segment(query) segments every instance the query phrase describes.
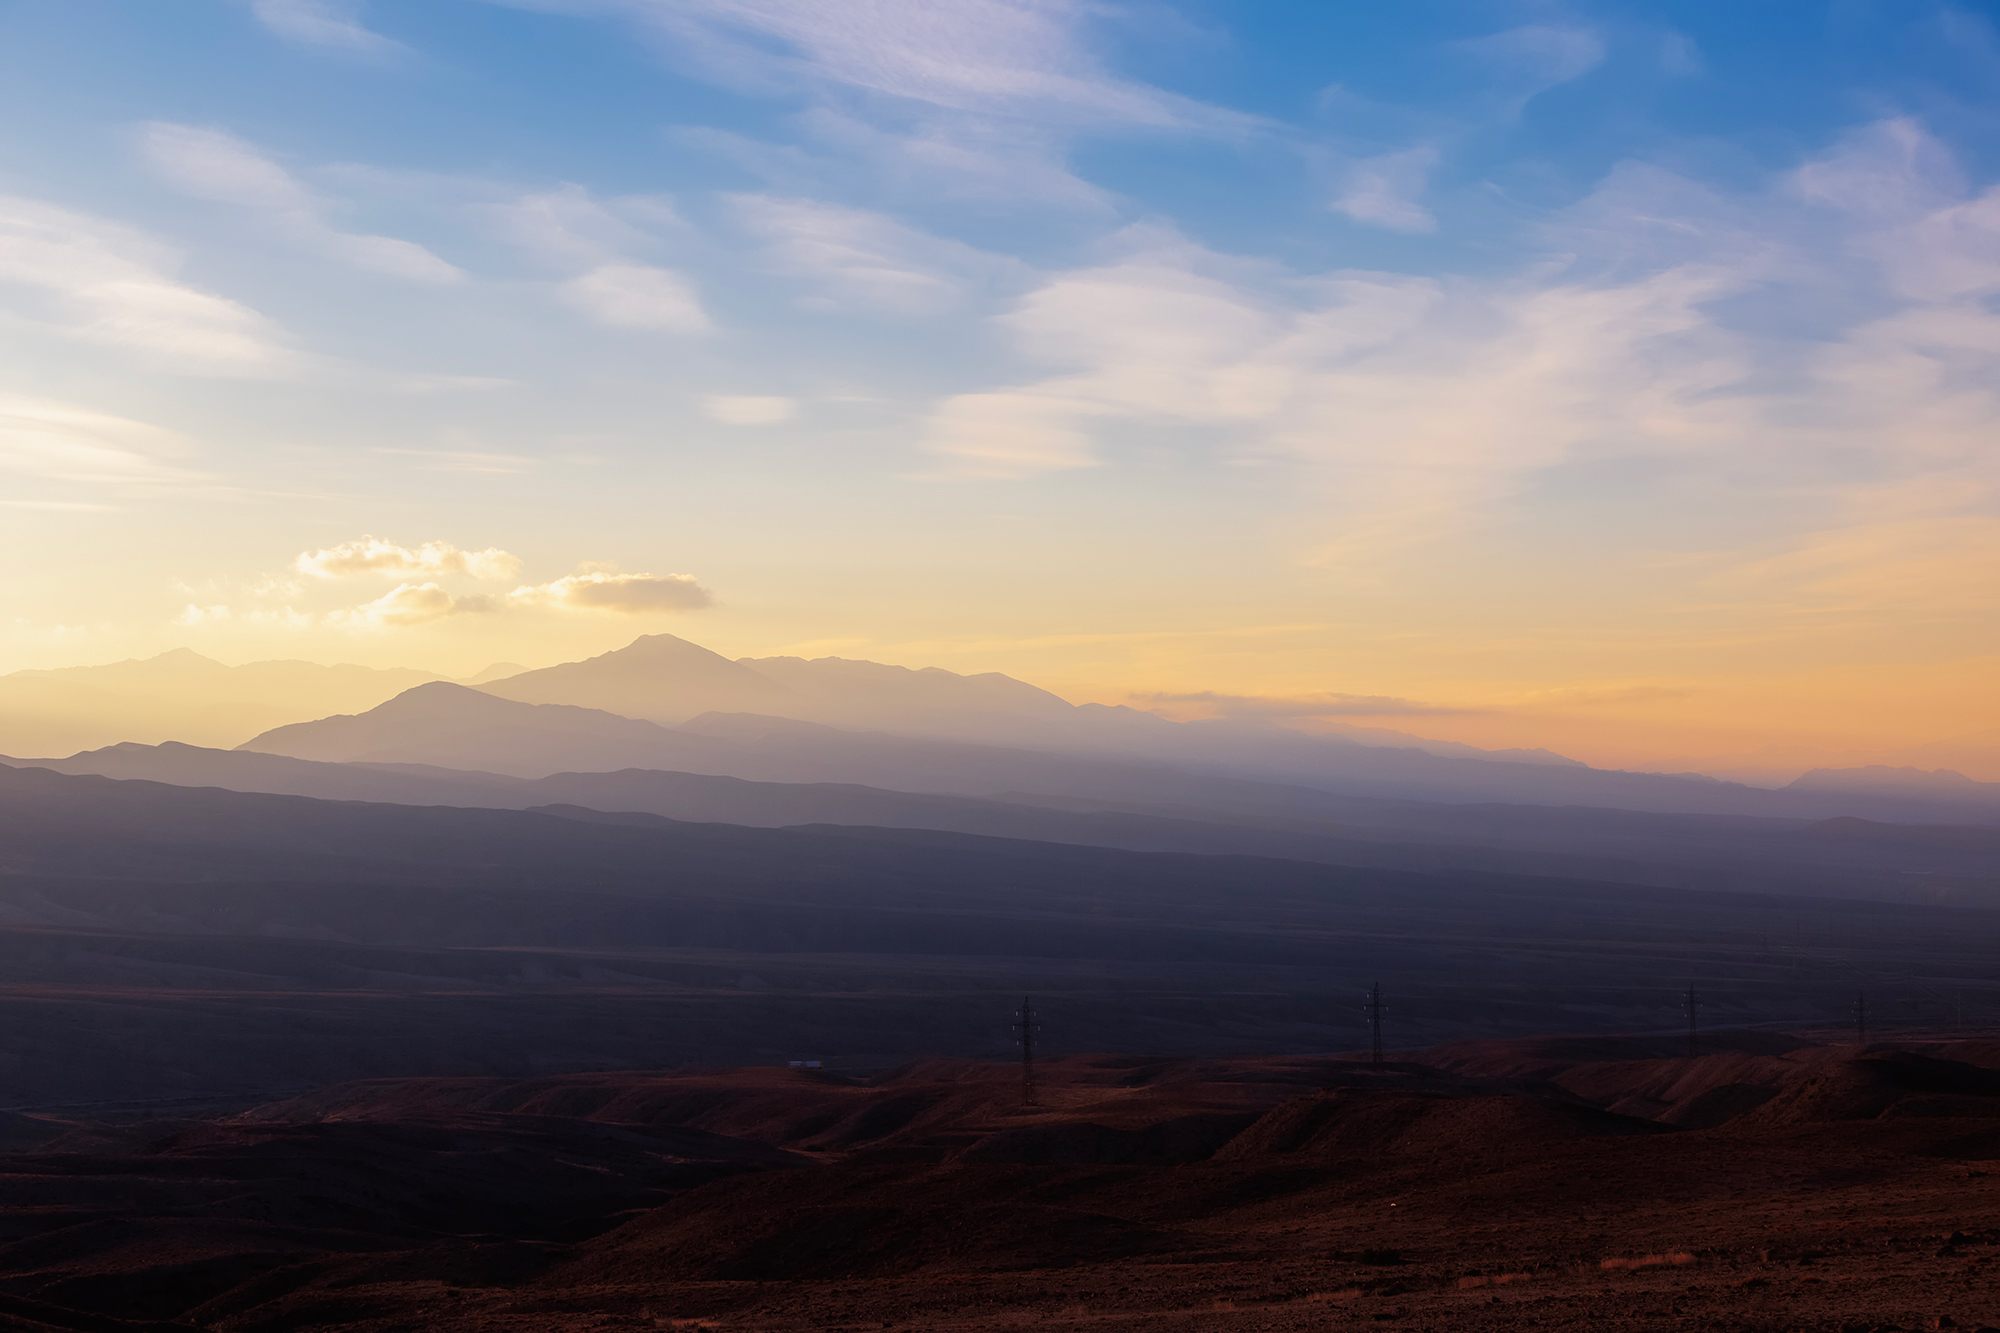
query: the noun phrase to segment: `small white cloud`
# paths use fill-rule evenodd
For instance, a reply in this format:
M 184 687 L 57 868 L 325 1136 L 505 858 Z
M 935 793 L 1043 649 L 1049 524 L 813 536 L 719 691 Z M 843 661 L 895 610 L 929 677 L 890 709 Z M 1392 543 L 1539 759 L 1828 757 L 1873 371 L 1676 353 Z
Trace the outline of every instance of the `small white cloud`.
M 704 411 L 709 418 L 720 423 L 735 425 L 761 425 L 778 423 L 792 418 L 796 411 L 796 403 L 788 397 L 768 396 L 719 396 L 704 399 Z
M 1423 147 L 1365 159 L 1352 166 L 1343 192 L 1331 206 L 1356 221 L 1398 231 L 1417 233 L 1436 231 L 1436 219 L 1418 202 L 1438 155 L 1434 148 Z
M 217 605 L 203 606 L 188 604 L 181 613 L 174 618 L 172 623 L 186 627 L 193 627 L 233 619 L 232 608 L 227 605 Z
M 711 324 L 689 282 L 672 270 L 641 264 L 604 264 L 563 285 L 562 291 L 567 300 L 599 322 L 614 327 L 648 329 L 685 334 L 709 332 Z
M 329 624 L 354 628 L 373 629 L 411 626 L 462 614 L 491 612 L 496 608 L 493 599 L 483 596 L 454 597 L 435 582 L 419 585 L 401 584 L 373 601 L 348 610 L 330 613 L 326 618 Z
M 412 281 L 443 284 L 463 279 L 463 272 L 419 244 L 397 238 L 341 231 L 327 220 L 331 206 L 307 189 L 282 166 L 240 139 L 221 131 L 156 121 L 144 127 L 141 144 L 149 164 L 165 182 L 186 195 L 254 211 L 304 244 L 354 267 Z
M 325 237 L 325 247 L 329 253 L 357 268 L 411 281 L 442 284 L 463 280 L 464 272 L 419 244 L 398 238 L 365 234 L 331 233 Z
M 509 600 L 523 605 L 572 610 L 597 610 L 635 614 L 699 610 L 713 605 L 712 595 L 691 576 L 679 574 L 660 576 L 644 573 L 629 574 L 593 570 L 540 585 L 522 587 L 509 594 Z
M 421 574 L 434 576 L 461 575 L 484 580 L 504 580 L 515 576 L 519 568 L 519 558 L 495 547 L 471 552 L 438 540 L 413 549 L 368 536 L 358 540 L 297 556 L 292 566 L 298 573 L 321 579 L 367 574 L 398 576 Z
M 299 220 L 314 220 L 319 210 L 318 202 L 283 168 L 242 141 L 224 132 L 165 122 L 151 122 L 142 128 L 142 147 L 151 168 L 181 192 L 197 198 L 291 216 Z
M 251 0 L 251 12 L 265 26 L 282 37 L 305 44 L 338 48 L 377 56 L 406 51 L 401 44 L 368 30 L 359 23 L 357 16 L 358 4 L 336 0 Z

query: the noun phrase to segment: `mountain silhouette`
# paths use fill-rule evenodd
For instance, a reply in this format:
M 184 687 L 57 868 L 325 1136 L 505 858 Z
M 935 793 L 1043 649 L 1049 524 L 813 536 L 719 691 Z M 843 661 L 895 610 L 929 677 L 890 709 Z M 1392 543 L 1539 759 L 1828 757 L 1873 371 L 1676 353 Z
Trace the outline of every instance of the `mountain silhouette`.
M 434 682 L 414 688 L 360 715 L 343 715 L 277 728 L 253 738 L 238 749 L 332 762 L 411 762 L 530 776 L 569 769 L 701 767 L 729 749 L 725 742 L 602 711 L 569 705 L 518 703 L 450 682 Z
M 643 635 L 625 647 L 591 658 L 509 676 L 480 687 L 498 697 L 528 704 L 568 704 L 600 709 L 632 718 L 676 724 L 707 712 L 781 711 L 789 692 L 760 673 L 697 645 L 669 634 Z

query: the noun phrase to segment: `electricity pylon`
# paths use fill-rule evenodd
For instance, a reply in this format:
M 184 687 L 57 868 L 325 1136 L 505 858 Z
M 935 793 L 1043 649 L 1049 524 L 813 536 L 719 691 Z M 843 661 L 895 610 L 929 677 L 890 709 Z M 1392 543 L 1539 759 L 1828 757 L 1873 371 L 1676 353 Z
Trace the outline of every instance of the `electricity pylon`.
M 1012 1029 L 1019 1034 L 1016 1039 L 1021 1049 L 1022 1075 L 1022 1106 L 1027 1107 L 1037 1106 L 1034 1078 L 1034 1041 L 1040 1025 L 1036 1021 L 1036 1016 L 1028 997 L 1024 996 L 1022 1005 L 1016 1014 Z

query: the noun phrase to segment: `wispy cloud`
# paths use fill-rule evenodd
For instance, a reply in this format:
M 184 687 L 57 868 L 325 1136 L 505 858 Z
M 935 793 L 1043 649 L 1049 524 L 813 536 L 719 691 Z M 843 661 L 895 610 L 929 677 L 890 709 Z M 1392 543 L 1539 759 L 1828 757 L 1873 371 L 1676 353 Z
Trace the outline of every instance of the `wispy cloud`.
M 709 332 L 714 326 L 692 281 L 681 271 L 645 261 L 646 252 L 659 248 L 659 231 L 684 227 L 669 201 L 647 196 L 606 202 L 574 184 L 523 195 L 486 209 L 503 236 L 547 266 L 575 274 L 557 286 L 558 298 L 606 327 L 691 335 Z
M 1606 54 L 1605 39 L 1594 30 L 1569 24 L 1530 24 L 1454 44 L 1456 50 L 1486 68 L 1506 109 L 1516 112 L 1537 94 L 1581 76 L 1602 64 Z
M 1066 369 L 1020 387 L 947 399 L 930 420 L 928 443 L 977 475 L 1014 476 L 1102 462 L 1104 430 L 1131 422 L 1172 423 L 1205 431 L 1218 449 L 1243 457 L 1289 460 L 1331 470 L 1344 500 L 1328 559 L 1425 538 L 1507 491 L 1515 476 L 1561 462 L 1580 449 L 1675 450 L 1712 443 L 1717 430 L 1706 397 L 1742 375 L 1701 307 L 1747 284 L 1735 269 L 1692 263 L 1619 284 L 1512 280 L 1473 283 L 1355 273 L 1302 281 L 1233 262 L 1168 233 L 1135 233 L 1127 256 L 1098 268 L 1057 275 L 1001 320 L 1026 358 Z
M 789 148 L 701 130 L 695 136 L 796 189 L 802 170 L 816 190 L 851 183 L 856 163 L 898 192 L 929 199 L 942 191 L 1014 206 L 1104 209 L 1109 196 L 1072 173 L 1065 158 L 1079 134 L 1143 132 L 1233 137 L 1263 131 L 1267 126 L 1253 116 L 1207 104 L 1117 75 L 1100 55 L 1097 25 L 1142 20 L 1091 0 L 964 0 L 947 6 L 924 0 L 860 0 L 836 5 L 806 0 L 562 0 L 567 12 L 626 17 L 659 36 L 665 58 L 719 84 L 809 104 L 799 123 L 836 168 Z
M 815 290 L 808 302 L 829 309 L 871 309 L 906 315 L 938 314 L 958 304 L 978 277 L 1019 266 L 966 245 L 934 237 L 881 214 L 810 199 L 739 195 L 731 203 L 748 230 L 766 243 L 765 257 L 776 271 L 802 279 Z
M 357 0 L 251 0 L 250 7 L 254 16 L 270 30 L 289 40 L 308 45 L 332 48 L 378 57 L 407 52 L 407 47 L 364 28 L 358 17 L 360 6 Z
M 0 395 L 0 472 L 19 478 L 81 486 L 120 495 L 178 493 L 216 489 L 216 480 L 186 468 L 175 459 L 189 451 L 189 442 L 177 434 L 152 425 L 62 403 Z M 22 500 L 37 507 L 99 507 L 99 501 Z
M 651 330 L 681 334 L 702 334 L 714 327 L 691 283 L 679 273 L 655 266 L 639 264 L 605 264 L 594 268 L 561 286 L 562 298 L 601 324 L 617 328 Z
M 266 377 L 290 373 L 297 361 L 272 322 L 247 306 L 181 282 L 174 276 L 180 259 L 172 250 L 133 229 L 32 199 L 0 195 L 0 295 L 10 290 L 31 299 L 13 304 L 18 312 L 46 323 L 67 337 L 120 349 L 162 370 L 191 375 Z
M 142 128 L 142 144 L 149 164 L 161 178 L 185 195 L 248 209 L 309 247 L 356 268 L 423 283 L 450 283 L 464 278 L 462 271 L 422 246 L 404 239 L 340 230 L 329 219 L 334 206 L 305 187 L 281 165 L 239 138 L 218 130 L 155 121 Z
M 1422 233 L 1436 231 L 1436 218 L 1420 203 L 1430 172 L 1439 158 L 1436 148 L 1425 146 L 1358 160 L 1349 169 L 1341 192 L 1332 202 L 1333 209 L 1359 222 L 1404 232 Z
M 770 90 L 821 83 L 961 112 L 1061 121 L 1232 130 L 1251 124 L 1250 118 L 1120 78 L 1106 69 L 1083 32 L 1101 8 L 1075 0 L 963 0 L 944 6 L 921 0 L 860 0 L 833 6 L 810 0 L 602 0 L 574 7 L 631 14 L 665 32 L 709 74 L 741 85 Z
M 588 267 L 624 260 L 658 245 L 660 231 L 685 227 L 670 201 L 651 196 L 607 200 L 572 182 L 521 194 L 484 208 L 503 238 L 546 262 L 571 267 Z
M 971 476 L 1024 476 L 1116 460 L 1119 439 L 1137 427 L 1240 460 L 1300 464 L 1316 477 L 1326 534 L 1311 558 L 1356 572 L 1398 547 L 1464 533 L 1554 469 L 1627 458 L 1704 471 L 1726 466 L 1739 484 L 1813 496 L 1830 521 L 1851 513 L 1855 540 L 1811 539 L 1817 548 L 1879 549 L 1884 511 L 1913 480 L 1928 479 L 1926 509 L 1897 530 L 1913 541 L 1926 521 L 1989 512 L 2000 497 L 2000 464 L 1990 445 L 2000 414 L 2000 189 L 1968 198 L 1948 155 L 1915 124 L 1894 121 L 1860 135 L 1764 194 L 1726 200 L 1654 168 L 1621 168 L 1591 197 L 1545 228 L 1550 256 L 1511 275 L 1474 279 L 1363 273 L 1299 274 L 1213 252 L 1168 231 L 1135 228 L 1101 265 L 1053 274 L 996 320 L 1030 373 L 937 403 L 924 439 Z M 1787 327 L 1800 291 L 1845 301 L 1839 324 Z M 1766 550 L 1755 561 L 1766 578 L 1786 569 Z

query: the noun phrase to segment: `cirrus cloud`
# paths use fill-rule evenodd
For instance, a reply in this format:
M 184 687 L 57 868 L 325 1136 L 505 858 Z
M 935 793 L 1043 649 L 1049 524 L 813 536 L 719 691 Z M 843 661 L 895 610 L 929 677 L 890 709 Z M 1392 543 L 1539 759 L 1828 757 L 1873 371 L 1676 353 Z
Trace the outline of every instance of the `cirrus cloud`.
M 336 0 L 251 0 L 252 14 L 270 30 L 287 39 L 304 44 L 342 49 L 373 56 L 406 52 L 407 48 L 362 26 L 355 13 L 357 5 Z
M 343 231 L 327 220 L 332 206 L 303 185 L 281 165 L 239 138 L 218 130 L 155 121 L 144 128 L 141 142 L 150 167 L 173 188 L 189 196 L 249 210 L 312 248 L 351 266 L 406 280 L 435 284 L 461 281 L 465 273 L 422 246 L 400 238 Z
M 648 329 L 683 334 L 707 333 L 713 326 L 691 284 L 677 272 L 651 265 L 626 263 L 601 265 L 564 284 L 561 290 L 565 299 L 599 323 L 618 328 Z
M 1084 30 L 1104 11 L 1081 0 L 966 0 L 944 7 L 921 0 L 878 0 L 838 7 L 795 0 L 567 0 L 566 9 L 628 14 L 666 34 L 676 54 L 719 82 L 758 89 L 840 88 L 962 114 L 1093 125 L 1144 126 L 1237 133 L 1254 119 L 1121 78 L 1104 68 Z
M 174 275 L 180 258 L 166 247 L 133 229 L 32 199 L 0 195 L 0 293 L 10 286 L 41 293 L 46 307 L 32 313 L 77 340 L 119 348 L 169 372 L 205 376 L 264 377 L 286 374 L 294 368 L 296 356 L 281 344 L 279 331 L 261 314 L 241 304 L 182 283 Z
M 174 432 L 152 425 L 68 404 L 0 395 L 0 474 L 21 480 L 131 495 L 223 493 L 224 489 L 215 479 L 185 468 L 175 458 L 189 450 L 191 443 Z M 16 495 L 7 502 L 12 506 L 103 508 L 96 503 L 30 499 Z

